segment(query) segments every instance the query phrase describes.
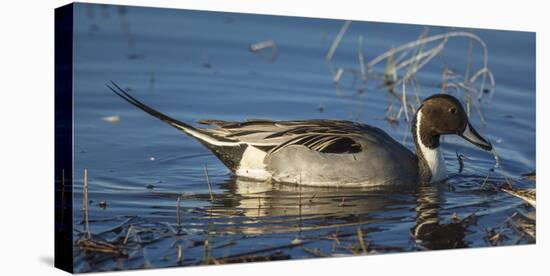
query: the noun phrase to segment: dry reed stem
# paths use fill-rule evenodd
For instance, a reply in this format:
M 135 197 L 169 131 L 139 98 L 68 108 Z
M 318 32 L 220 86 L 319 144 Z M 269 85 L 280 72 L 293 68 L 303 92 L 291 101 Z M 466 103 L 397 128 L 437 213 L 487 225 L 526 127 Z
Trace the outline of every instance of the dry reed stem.
M 466 97 L 466 109 L 467 117 L 470 118 L 471 116 L 471 97 L 472 96 L 468 95 Z
M 209 262 L 210 257 L 208 256 L 210 255 L 209 248 L 209 242 L 207 238 L 204 242 L 204 253 L 203 260 L 204 264 L 208 264 Z
M 178 244 L 177 249 L 177 261 L 178 263 L 182 263 L 184 259 L 183 258 L 183 248 L 181 244 Z
M 335 52 L 341 41 L 345 33 L 349 27 L 351 23 L 351 21 L 347 20 L 349 21 L 345 21 L 334 40 L 330 48 L 328 54 L 327 52 L 326 59 L 327 61 L 331 61 Z
M 408 122 L 410 121 L 408 113 L 406 91 L 406 85 L 404 81 L 402 84 L 402 99 L 403 111 L 405 115 L 406 122 Z
M 141 245 L 142 254 L 144 259 L 144 267 L 147 268 L 153 267 L 150 261 L 148 256 L 146 247 L 144 246 L 140 236 L 138 235 L 135 236 L 137 242 Z
M 206 179 L 208 186 L 211 203 L 212 201 L 213 203 L 214 199 L 212 192 L 211 183 L 209 177 L 207 166 L 205 163 L 204 168 L 204 170 L 206 178 Z
M 363 43 L 363 37 L 359 35 L 358 44 L 359 75 L 362 81 L 366 80 L 369 74 L 373 69 L 374 65 L 387 58 L 387 64 L 384 74 L 386 84 L 391 84 L 390 93 L 395 86 L 414 78 L 417 72 L 435 57 L 443 51 L 450 37 L 464 37 L 469 39 L 468 60 L 468 67 L 465 72 L 465 78 L 463 82 L 456 84 L 462 88 L 471 92 L 475 92 L 480 100 L 484 91 L 485 79 L 489 78 L 492 88 L 491 92 L 494 92 L 495 83 L 493 73 L 487 68 L 488 52 L 486 44 L 476 35 L 470 32 L 454 31 L 427 37 L 428 29 L 426 28 L 417 40 L 407 43 L 395 48 L 393 48 L 371 60 L 365 67 L 362 49 Z M 468 79 L 471 69 L 474 42 L 478 43 L 481 47 L 483 51 L 483 68 L 480 69 Z M 339 82 L 344 72 L 344 68 L 339 68 L 335 73 L 333 80 L 335 83 Z M 446 68 L 443 73 L 442 93 L 446 93 L 448 68 Z M 422 51 L 426 44 L 436 41 L 441 41 L 440 43 L 427 51 Z M 397 79 L 397 72 L 408 66 L 406 74 L 401 79 Z M 482 78 L 481 87 L 472 87 L 470 84 L 475 82 L 481 76 Z M 481 120 L 485 123 L 483 114 L 479 106 L 475 105 L 476 110 L 482 119 Z M 417 48 L 414 55 L 403 61 L 413 48 Z M 337 46 L 342 38 L 338 35 L 333 46 Z M 394 60 L 393 55 L 400 52 L 400 57 Z M 343 26 L 339 35 L 343 35 L 346 26 Z M 393 93 L 391 94 L 402 100 L 403 98 Z M 458 90 L 458 86 L 453 86 L 454 89 Z M 331 58 L 334 53 L 332 50 Z
M 338 84 L 343 74 L 344 70 L 343 68 L 338 68 L 335 74 L 334 73 L 333 82 L 336 84 Z
M 360 227 L 357 227 L 357 236 L 362 250 L 364 254 L 366 254 L 368 253 L 367 249 L 363 236 L 362 231 Z
M 447 82 L 448 76 L 447 71 L 448 73 L 448 68 L 446 64 L 442 73 L 442 77 L 441 92 L 442 94 L 446 94 Z
M 415 64 L 422 60 L 424 61 L 419 65 L 410 67 L 406 76 L 393 85 L 397 85 L 401 82 L 413 77 L 416 72 L 440 52 L 442 51 L 445 42 L 452 37 L 465 37 L 469 39 L 471 47 L 470 46 L 468 55 L 469 59 L 467 67 L 471 67 L 471 60 L 473 44 L 475 41 L 480 45 L 483 51 L 483 67 L 476 72 L 469 80 L 467 78 L 471 69 L 467 68 L 465 75 L 466 79 L 461 83 L 464 89 L 475 92 L 480 100 L 485 90 L 486 77 L 490 79 L 491 85 L 491 98 L 494 92 L 495 83 L 493 74 L 488 68 L 488 50 L 486 45 L 483 40 L 473 33 L 460 31 L 454 31 L 435 35 L 418 39 L 400 46 L 384 53 L 374 58 L 367 64 L 368 72 L 372 71 L 374 66 L 384 59 L 388 59 L 397 52 L 401 52 L 400 58 L 406 56 L 411 49 L 418 46 L 423 46 L 428 43 L 440 40 L 443 40 L 443 45 L 441 44 L 423 53 L 419 53 L 404 61 L 398 64 L 398 70 L 409 64 Z M 478 89 L 469 86 L 473 83 L 481 76 L 482 78 L 481 83 Z M 479 110 L 480 116 L 483 116 Z
M 489 177 L 489 175 L 487 175 L 484 180 L 480 186 L 480 189 L 484 189 L 486 184 Z
M 455 152 L 459 165 L 458 173 L 462 173 L 462 172 L 464 168 L 464 159 L 465 159 L 464 155 L 458 153 L 458 151 Z
M 130 235 L 134 229 L 133 225 L 130 225 L 130 226 L 127 231 L 127 235 L 126 233 L 125 237 L 123 241 L 123 244 L 126 245 L 128 241 Z
M 469 75 L 472 64 L 472 60 L 473 44 L 473 40 L 471 39 L 469 39 L 469 44 L 467 58 L 467 65 L 465 69 L 464 76 L 464 80 L 468 80 Z
M 417 71 L 421 68 L 417 68 L 420 61 L 426 58 L 437 55 L 438 53 L 442 51 L 447 41 L 443 40 L 442 42 L 433 48 L 427 51 L 415 54 L 415 55 L 408 59 L 396 65 L 396 71 L 398 71 L 403 68 L 409 66 L 409 70 L 414 70 L 415 73 Z
M 85 230 L 88 238 L 92 237 L 89 229 L 89 219 L 88 208 L 89 210 L 88 201 L 89 203 L 88 196 L 88 173 L 87 169 L 84 169 L 84 175 L 83 200 L 83 204 L 85 220 Z
M 181 196 L 179 196 L 177 197 L 176 214 L 176 222 L 179 228 L 180 226 L 181 228 L 180 212 L 180 208 Z
M 403 66 L 401 67 L 398 66 L 398 70 L 403 67 L 408 66 L 406 65 L 410 63 L 408 71 L 413 70 L 415 70 L 418 66 L 419 61 L 424 57 L 421 53 L 422 53 L 426 44 L 422 44 L 415 47 L 416 49 L 415 53 L 412 58 L 405 62 L 402 62 L 400 66 Z M 423 38 L 428 34 L 429 28 L 426 27 L 422 33 L 418 38 L 418 39 L 422 39 Z
M 418 57 L 414 57 L 409 60 L 418 61 L 419 61 L 423 58 L 422 62 L 410 68 L 407 72 L 404 77 L 397 81 L 394 85 L 394 86 L 399 84 L 402 82 L 406 81 L 410 78 L 412 77 L 423 67 L 443 50 L 445 45 L 448 39 L 444 39 L 442 42 L 435 47 L 431 49 L 430 50 L 418 55 Z M 405 61 L 404 63 L 408 62 L 409 61 Z
M 491 85 L 491 98 L 494 92 L 495 82 L 493 74 L 488 68 L 488 50 L 484 41 L 473 33 L 461 31 L 453 31 L 437 35 L 427 36 L 428 31 L 427 27 L 420 35 L 417 40 L 406 43 L 391 49 L 380 55 L 368 62 L 365 70 L 364 57 L 362 50 L 363 42 L 363 37 L 359 35 L 358 44 L 358 56 L 360 68 L 360 77 L 363 82 L 367 77 L 368 73 L 372 72 L 374 66 L 386 58 L 388 63 L 384 72 L 384 80 L 390 94 L 403 101 L 403 98 L 397 95 L 393 90 L 395 86 L 414 78 L 417 72 L 435 57 L 442 52 L 450 38 L 457 37 L 469 38 L 468 59 L 463 81 L 456 84 L 452 84 L 447 85 L 447 68 L 444 72 L 442 88 L 442 93 L 445 93 L 447 87 L 459 90 L 458 87 L 470 92 L 476 92 L 479 101 L 485 91 L 486 78 L 489 78 Z M 472 64 L 473 46 L 474 42 L 480 45 L 483 51 L 483 67 L 477 71 L 468 79 L 471 69 Z M 335 51 L 348 27 L 350 22 L 347 20 L 340 30 L 333 43 L 331 49 L 327 55 L 327 60 L 331 60 Z M 339 82 L 344 72 L 344 68 L 340 68 L 334 73 L 333 80 L 336 84 Z M 427 51 L 423 51 L 424 46 L 430 42 L 442 41 L 435 46 Z M 401 78 L 397 80 L 397 72 L 408 66 L 406 74 Z M 473 104 L 482 121 L 485 124 L 483 113 L 478 105 Z M 472 87 L 471 84 L 475 82 L 480 76 L 482 80 L 479 87 Z M 415 53 L 408 59 L 401 61 L 415 48 Z M 400 52 L 400 56 L 394 61 L 394 55 Z M 405 110 L 408 116 L 408 110 Z
M 390 55 L 388 56 L 386 66 L 384 72 L 384 84 L 387 86 L 391 86 L 396 82 L 397 78 L 397 72 L 394 61 L 393 56 L 393 52 L 391 48 L 390 49 Z
M 401 52 L 400 56 L 396 59 L 396 63 L 400 63 L 409 53 L 411 51 L 415 48 L 413 47 L 410 48 L 402 51 Z M 429 31 L 429 27 L 425 27 L 416 40 L 418 40 L 422 39 L 426 37 Z
M 480 38 L 476 35 L 468 32 L 458 31 L 454 31 L 441 34 L 439 34 L 427 37 L 407 43 L 393 49 L 393 53 L 391 53 L 388 51 L 378 56 L 373 59 L 366 65 L 370 72 L 374 66 L 381 61 L 387 58 L 391 54 L 405 50 L 411 48 L 413 48 L 419 45 L 428 43 L 439 40 L 446 39 L 453 37 L 465 37 L 472 38 L 482 46 L 484 52 L 483 63 L 485 68 L 487 68 L 487 61 L 488 51 L 485 42 Z
M 359 35 L 358 42 L 358 57 L 360 68 L 360 75 L 362 82 L 365 82 L 367 79 L 367 70 L 365 64 L 365 60 L 363 50 L 363 36 L 361 35 Z
M 491 95 L 493 94 L 495 90 L 496 84 L 494 77 L 491 71 L 486 67 L 480 69 L 470 78 L 469 83 L 474 83 L 480 75 L 483 75 L 483 77 L 488 76 L 491 84 Z M 479 93 L 478 99 L 482 97 L 481 96 L 483 92 L 483 90 L 481 90 L 481 93 Z M 482 83 L 485 82 L 483 78 Z

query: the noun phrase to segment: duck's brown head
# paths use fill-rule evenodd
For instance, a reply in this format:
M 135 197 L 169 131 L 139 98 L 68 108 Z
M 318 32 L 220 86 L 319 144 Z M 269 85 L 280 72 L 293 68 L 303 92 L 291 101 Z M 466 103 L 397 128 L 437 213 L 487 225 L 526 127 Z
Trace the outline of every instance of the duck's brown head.
M 492 145 L 476 131 L 468 121 L 468 117 L 461 103 L 453 96 L 445 94 L 436 94 L 424 100 L 418 112 L 421 112 L 420 137 L 421 142 L 428 148 L 436 148 L 439 144 L 439 135 L 456 134 L 475 145 L 483 149 L 488 151 L 492 149 Z

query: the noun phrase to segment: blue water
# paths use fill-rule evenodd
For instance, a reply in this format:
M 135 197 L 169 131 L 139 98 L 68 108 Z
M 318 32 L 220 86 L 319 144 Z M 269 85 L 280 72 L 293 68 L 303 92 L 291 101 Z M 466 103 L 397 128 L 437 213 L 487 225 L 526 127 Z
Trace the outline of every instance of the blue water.
M 469 31 L 480 37 L 489 49 L 489 66 L 496 80 L 496 90 L 483 96 L 482 109 L 486 122 L 472 109 L 472 124 L 493 143 L 502 165 L 494 171 L 495 160 L 492 155 L 476 148 L 457 137 L 445 137 L 443 146 L 450 178 L 446 183 L 412 189 L 366 191 L 307 188 L 245 181 L 236 178 L 199 143 L 120 99 L 105 86 L 112 79 L 143 102 L 175 118 L 192 123 L 200 119 L 243 120 L 250 118 L 264 118 L 277 120 L 322 118 L 352 120 L 378 126 L 413 150 L 409 125 L 401 115 L 399 124 L 392 124 L 383 118 L 391 98 L 379 79 L 369 77 L 361 94 L 359 79 L 353 86 L 351 74 L 344 74 L 337 92 L 331 70 L 340 67 L 358 70 L 358 36 L 362 36 L 366 62 L 391 48 L 417 39 L 426 26 L 364 22 L 352 22 L 329 65 L 325 57 L 344 21 L 319 19 L 82 4 L 77 4 L 75 11 L 75 146 L 75 241 L 83 236 L 82 188 L 84 168 L 89 172 L 89 225 L 92 235 L 124 250 L 119 255 L 83 249 L 75 245 L 75 270 L 79 272 L 231 262 L 306 258 L 329 255 L 351 255 L 364 253 L 357 235 L 361 231 L 368 254 L 450 248 L 491 246 L 487 238 L 491 229 L 504 235 L 497 245 L 534 243 L 534 239 L 526 239 L 508 226 L 506 220 L 518 210 L 533 211 L 520 200 L 498 190 L 507 178 L 518 188 L 534 187 L 535 182 L 521 180 L 521 174 L 535 170 L 535 33 L 429 27 L 429 35 L 453 31 Z M 451 38 L 441 53 L 417 73 L 419 96 L 423 98 L 441 91 L 442 71 L 445 66 L 461 75 L 466 67 L 470 39 Z M 276 43 L 277 55 L 272 61 L 269 49 L 256 53 L 249 51 L 249 45 L 270 39 Z M 417 240 L 411 238 L 411 231 L 427 223 L 434 229 Z M 481 48 L 474 43 L 472 69 L 481 66 Z M 457 152 L 465 156 L 464 170 L 458 174 Z M 206 165 L 214 200 L 210 197 L 204 169 Z M 121 120 L 115 123 L 105 122 L 102 118 L 117 115 Z M 375 67 L 376 73 L 384 72 L 385 61 Z M 177 197 L 181 198 L 178 224 Z M 454 94 L 464 101 L 464 91 Z M 453 213 L 462 221 L 453 223 Z M 396 110 L 401 103 L 393 99 Z

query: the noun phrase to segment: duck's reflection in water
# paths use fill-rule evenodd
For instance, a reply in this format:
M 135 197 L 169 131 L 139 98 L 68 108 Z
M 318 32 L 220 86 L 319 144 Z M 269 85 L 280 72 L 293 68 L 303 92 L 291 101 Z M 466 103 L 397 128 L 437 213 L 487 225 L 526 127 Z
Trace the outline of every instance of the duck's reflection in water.
M 225 230 L 230 232 L 248 234 L 290 233 L 324 229 L 331 230 L 349 227 L 366 227 L 373 231 L 388 231 L 392 223 L 414 223 L 410 233 L 419 248 L 435 249 L 465 247 L 464 238 L 466 229 L 461 223 L 440 224 L 439 214 L 440 202 L 438 185 L 412 185 L 408 187 L 383 187 L 354 189 L 342 188 L 313 187 L 261 182 L 240 178 L 233 178 L 221 186 L 226 192 L 226 196 L 218 200 L 210 210 L 214 216 L 231 216 L 239 219 Z
M 440 191 L 440 185 L 434 184 L 422 184 L 417 186 L 416 195 L 416 221 L 415 225 L 411 230 L 411 235 L 419 247 L 423 249 L 438 249 L 461 248 L 467 247 L 464 240 L 466 229 L 466 225 L 465 221 L 452 221 L 447 224 L 441 224 L 439 214 L 441 204 Z
M 392 211 L 398 208 L 410 209 L 414 190 L 410 190 L 408 193 L 392 194 L 389 188 L 363 189 L 312 187 L 288 184 L 260 182 L 236 177 L 221 185 L 226 191 L 225 196 L 218 199 L 211 210 L 213 216 L 233 217 L 235 223 L 232 229 L 224 229 L 233 232 L 248 234 L 290 233 L 317 230 L 334 230 L 340 227 L 346 227 L 366 225 L 372 222 L 383 220 L 380 216 L 384 210 Z
M 379 211 L 386 207 L 397 206 L 407 203 L 401 196 L 392 197 L 389 189 L 374 188 L 366 189 L 335 188 L 303 186 L 288 184 L 259 182 L 240 178 L 236 178 L 234 182 L 229 183 L 225 186 L 232 195 L 235 200 L 228 205 L 234 209 L 241 211 L 244 216 L 251 217 L 301 216 L 323 215 L 328 216 L 343 216 L 368 214 Z

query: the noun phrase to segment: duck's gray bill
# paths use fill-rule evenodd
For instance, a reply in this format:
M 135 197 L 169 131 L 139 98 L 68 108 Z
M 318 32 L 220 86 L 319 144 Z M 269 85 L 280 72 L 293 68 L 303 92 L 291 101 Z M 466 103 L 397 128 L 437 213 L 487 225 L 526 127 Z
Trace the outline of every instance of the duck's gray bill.
M 472 127 L 470 123 L 468 123 L 465 129 L 460 135 L 462 137 L 473 144 L 483 149 L 488 151 L 492 150 L 492 145 L 480 135 L 476 132 L 476 130 Z

